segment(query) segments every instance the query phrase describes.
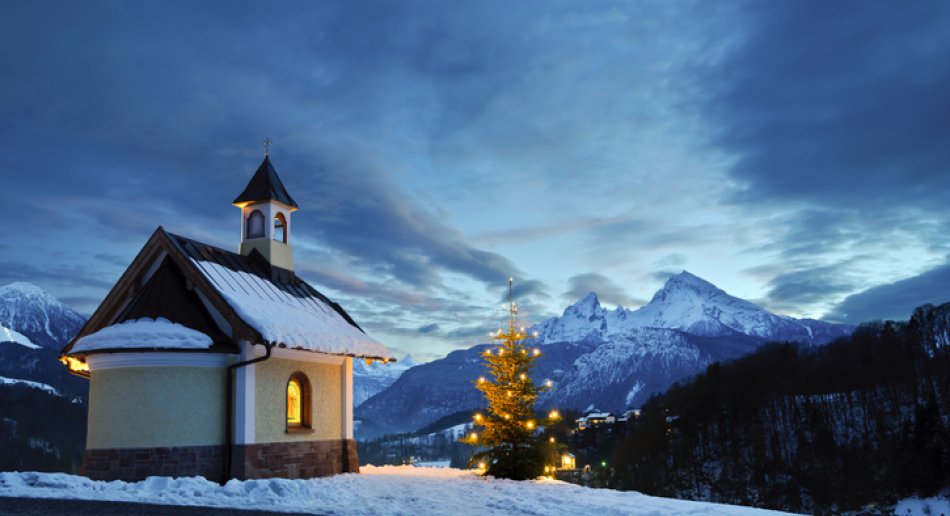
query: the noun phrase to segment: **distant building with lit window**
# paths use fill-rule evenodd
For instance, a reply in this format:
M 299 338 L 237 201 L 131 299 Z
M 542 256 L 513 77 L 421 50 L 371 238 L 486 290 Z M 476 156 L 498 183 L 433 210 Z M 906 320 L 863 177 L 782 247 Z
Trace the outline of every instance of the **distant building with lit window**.
M 617 418 L 614 414 L 607 412 L 591 411 L 576 420 L 577 427 L 579 430 L 583 430 L 601 425 L 611 425 L 615 423 Z
M 352 359 L 391 361 L 390 351 L 365 333 L 343 309 L 295 274 L 291 242 L 291 214 L 298 209 L 267 156 L 234 204 L 241 209 L 241 242 L 237 253 L 157 229 L 74 340 L 62 352 L 62 359 L 72 371 L 90 380 L 88 430 L 83 470 L 92 479 L 139 480 L 151 475 L 200 476 L 215 480 L 273 477 L 302 478 L 359 471 L 353 431 Z

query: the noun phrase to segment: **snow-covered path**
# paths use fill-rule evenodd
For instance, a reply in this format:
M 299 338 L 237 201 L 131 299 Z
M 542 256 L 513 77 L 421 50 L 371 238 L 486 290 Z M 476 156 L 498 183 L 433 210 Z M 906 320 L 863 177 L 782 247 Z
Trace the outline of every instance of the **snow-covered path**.
M 152 477 L 137 483 L 93 481 L 79 476 L 45 473 L 0 473 L 0 496 L 126 501 L 180 505 L 192 505 L 342 515 L 412 515 L 425 514 L 454 515 L 518 514 L 533 515 L 571 514 L 635 515 L 692 514 L 727 515 L 780 514 L 775 512 L 742 507 L 650 497 L 639 493 L 587 488 L 557 481 L 519 482 L 480 478 L 467 471 L 452 469 L 384 466 L 378 467 L 362 467 L 362 473 L 307 480 L 270 479 L 241 481 L 233 480 L 222 486 L 199 477 L 183 478 Z

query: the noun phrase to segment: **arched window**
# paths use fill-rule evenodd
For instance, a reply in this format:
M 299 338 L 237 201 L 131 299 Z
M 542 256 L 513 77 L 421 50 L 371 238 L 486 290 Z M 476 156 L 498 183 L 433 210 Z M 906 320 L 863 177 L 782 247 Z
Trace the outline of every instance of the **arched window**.
M 303 373 L 295 372 L 290 378 L 287 384 L 286 395 L 286 426 L 288 432 L 304 430 L 308 431 L 311 427 L 311 389 L 310 384 L 307 378 Z
M 246 237 L 247 239 L 262 238 L 265 236 L 265 218 L 263 214 L 260 210 L 255 210 L 250 213 L 247 220 Z
M 285 216 L 279 212 L 275 216 L 273 222 L 274 226 L 273 239 L 285 243 L 287 243 L 287 225 Z

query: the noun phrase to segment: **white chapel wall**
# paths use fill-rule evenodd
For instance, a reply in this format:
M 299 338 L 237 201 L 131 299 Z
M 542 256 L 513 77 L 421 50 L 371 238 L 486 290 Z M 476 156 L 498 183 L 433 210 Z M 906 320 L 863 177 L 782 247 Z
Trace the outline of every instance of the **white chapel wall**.
M 255 365 L 255 443 L 343 439 L 342 400 L 343 364 L 309 362 L 273 357 Z M 286 387 L 291 375 L 298 371 L 304 373 L 311 384 L 312 416 L 312 434 L 286 433 Z
M 225 369 L 205 367 L 124 367 L 92 371 L 90 382 L 87 449 L 95 449 L 219 445 L 224 443 L 225 393 Z

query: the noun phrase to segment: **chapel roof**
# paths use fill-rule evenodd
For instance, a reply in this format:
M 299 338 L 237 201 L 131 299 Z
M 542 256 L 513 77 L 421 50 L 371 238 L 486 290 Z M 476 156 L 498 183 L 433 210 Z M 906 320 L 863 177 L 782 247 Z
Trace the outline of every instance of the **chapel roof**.
M 233 204 L 240 205 L 257 202 L 276 201 L 296 210 L 298 206 L 287 191 L 270 161 L 269 156 L 265 155 L 264 159 L 242 193 L 234 199 Z
M 165 231 L 159 227 L 116 285 L 80 332 L 62 352 L 68 356 L 77 340 L 111 325 L 136 317 L 162 317 L 210 335 L 215 342 L 220 342 L 220 332 L 208 331 L 209 316 L 195 321 L 182 319 L 172 305 L 186 299 L 181 292 L 192 292 L 193 301 L 200 299 L 197 292 L 224 318 L 231 329 L 226 345 L 216 345 L 209 351 L 236 352 L 235 343 L 241 340 L 327 354 L 389 360 L 393 358 L 387 348 L 368 336 L 341 306 L 328 298 L 291 271 L 273 266 L 256 250 L 245 256 Z M 157 289 L 150 287 L 157 277 L 161 277 L 164 292 L 175 276 L 166 270 L 169 266 L 183 275 L 177 295 L 156 295 Z M 131 310 L 122 307 L 143 307 Z

